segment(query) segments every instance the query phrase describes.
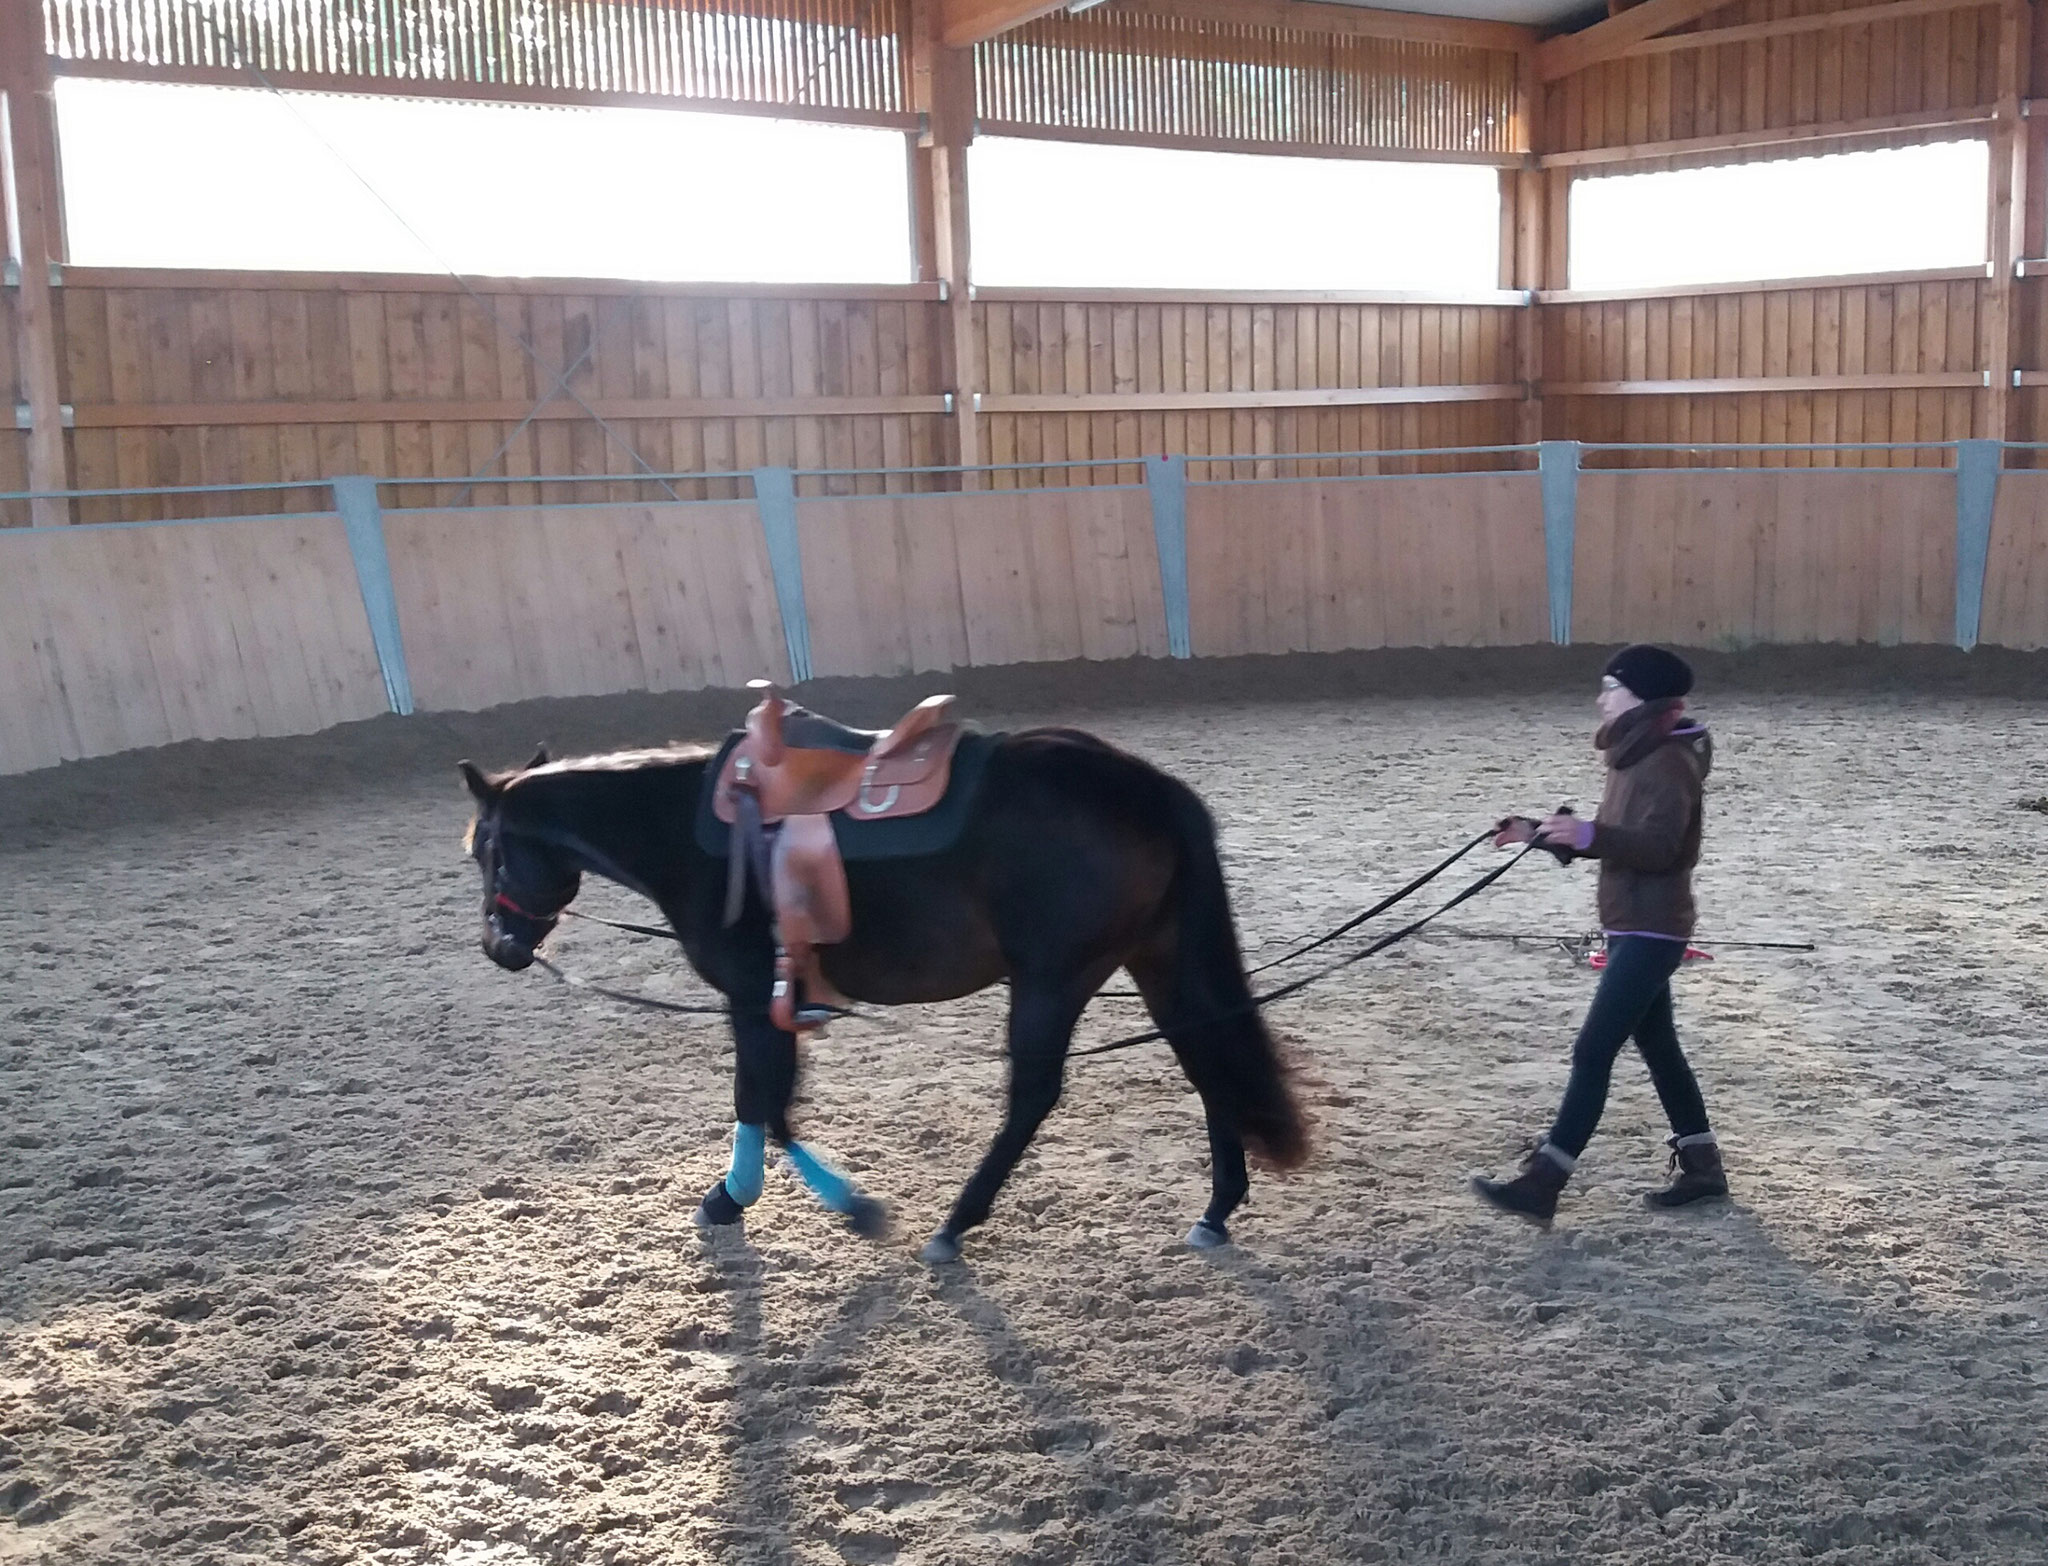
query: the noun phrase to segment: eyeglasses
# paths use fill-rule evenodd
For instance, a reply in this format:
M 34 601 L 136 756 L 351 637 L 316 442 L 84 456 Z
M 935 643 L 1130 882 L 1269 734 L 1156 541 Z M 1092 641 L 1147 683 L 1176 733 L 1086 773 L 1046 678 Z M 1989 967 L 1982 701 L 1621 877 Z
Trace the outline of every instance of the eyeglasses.
M 1625 689 L 1623 682 L 1613 675 L 1603 675 L 1601 682 L 1601 688 L 1603 692 L 1615 691 Z

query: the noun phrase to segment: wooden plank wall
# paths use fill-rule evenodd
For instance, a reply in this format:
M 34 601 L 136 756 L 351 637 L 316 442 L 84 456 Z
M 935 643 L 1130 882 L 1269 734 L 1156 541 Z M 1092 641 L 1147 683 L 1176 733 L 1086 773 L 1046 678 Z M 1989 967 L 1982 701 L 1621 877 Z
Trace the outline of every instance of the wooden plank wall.
M 1543 306 L 1546 378 L 1567 383 L 1974 372 L 1980 363 L 1979 312 L 1985 281 L 1973 280 L 1708 291 L 1689 296 Z M 1546 429 L 1553 437 L 1595 442 L 1841 443 L 1942 441 L 1971 437 L 1981 390 L 1954 388 L 1545 398 Z M 1712 454 L 1714 465 L 1945 465 L 1952 455 L 1940 450 L 1889 454 L 1817 453 Z M 1659 452 L 1635 460 L 1668 465 L 1672 456 Z
M 1534 474 L 1503 474 L 1330 481 L 1195 484 L 1189 488 L 1187 528 L 1192 646 L 1197 656 L 1393 647 L 1528 645 L 1549 639 L 1541 492 Z
M 303 733 L 387 711 L 386 697 L 342 523 L 331 515 L 133 528 L 0 530 L 0 773 L 174 741 Z
M 1125 459 L 1124 463 L 1080 470 L 1089 483 L 1134 478 L 1129 460 L 1148 454 L 1306 453 L 1512 444 L 1519 402 L 1509 400 L 1305 408 L 1261 407 L 1197 411 L 1155 406 L 1185 393 L 1239 393 L 1255 404 L 1262 394 L 1305 390 L 1506 385 L 1518 382 L 1516 336 L 1523 311 L 1499 305 L 1241 302 L 1048 296 L 983 299 L 975 305 L 975 333 L 993 409 L 1005 398 L 1086 398 L 1090 405 L 1076 411 L 992 412 L 985 418 L 987 460 L 995 464 Z M 1241 474 L 1199 467 L 1197 477 L 1273 476 L 1272 465 L 1243 464 Z M 1000 475 L 999 486 L 1063 481 L 1057 474 Z M 1308 464 L 1310 472 L 1358 472 L 1359 463 Z M 1134 399 L 1129 412 L 1099 407 L 1110 394 Z
M 1166 656 L 1167 648 L 1157 549 L 1146 491 L 1125 487 L 1039 492 L 806 501 L 798 509 L 813 663 L 817 674 L 886 675 L 1008 663 Z
M 450 279 L 73 271 L 59 293 L 66 399 L 78 410 L 70 444 L 75 488 L 274 482 L 356 473 L 398 478 L 741 470 L 766 463 L 815 467 L 918 467 L 946 461 L 942 393 L 951 382 L 935 289 L 729 294 L 617 284 L 480 285 L 473 297 Z M 573 370 L 567 384 L 607 419 L 616 439 L 561 395 L 521 433 L 518 422 L 554 388 L 547 367 Z M 547 491 L 550 501 L 668 498 L 652 487 L 599 483 Z M 167 513 L 161 501 L 82 502 L 79 520 L 137 520 Z M 448 504 L 460 491 L 456 485 L 387 490 L 387 504 Z M 540 489 L 514 483 L 475 490 L 482 501 L 534 503 Z M 921 398 L 929 411 L 834 415 L 832 405 L 867 408 Z M 678 486 L 679 499 L 734 496 L 743 485 Z M 243 496 L 247 510 L 280 510 L 278 494 Z M 878 478 L 835 481 L 848 492 L 883 489 Z M 704 417 L 705 406 L 751 409 L 750 416 Z M 189 506 L 219 510 L 220 496 L 189 500 Z M 328 505 L 317 491 L 286 504 Z
M 1644 54 L 1596 65 L 1553 84 L 1545 96 L 1542 149 L 1547 153 L 1678 140 L 1735 132 L 1834 124 L 1852 120 L 1989 105 L 1995 97 L 1999 24 L 1995 5 L 1985 5 L 1704 48 Z M 1737 27 L 1807 14 L 1858 8 L 1865 0 L 1747 0 L 1703 16 L 1695 31 Z M 1738 162 L 1743 155 L 1720 152 L 1711 161 Z
M 1579 488 L 1572 637 L 1591 644 L 1654 640 L 1694 646 L 1806 643 L 1953 644 L 1955 624 L 1956 485 L 1952 474 L 1858 471 L 1772 472 L 1584 473 Z
M 752 677 L 790 678 L 786 647 L 762 530 L 751 501 L 387 511 L 384 526 L 415 703 L 423 709 L 473 710 L 538 697 L 739 686 Z

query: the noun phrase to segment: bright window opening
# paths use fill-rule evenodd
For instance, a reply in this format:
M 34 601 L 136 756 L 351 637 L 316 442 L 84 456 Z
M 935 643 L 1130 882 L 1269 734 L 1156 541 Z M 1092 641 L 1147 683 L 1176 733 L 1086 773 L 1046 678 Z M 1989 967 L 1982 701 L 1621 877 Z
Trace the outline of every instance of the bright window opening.
M 1587 290 L 1674 286 L 1969 266 L 1985 262 L 1989 160 L 1987 143 L 1975 140 L 1823 157 L 1575 180 L 1570 199 L 1570 287 Z
M 973 268 L 976 281 L 987 286 L 1260 289 L 1341 289 L 1490 290 L 1497 287 L 1500 208 L 1497 172 L 1490 167 L 1208 153 L 992 138 L 975 141 L 970 155 Z
M 352 271 L 456 272 L 488 276 L 609 277 L 658 281 L 861 283 L 908 281 L 911 271 L 904 136 L 897 132 L 666 110 L 540 108 L 59 78 L 55 85 L 71 259 L 86 265 Z

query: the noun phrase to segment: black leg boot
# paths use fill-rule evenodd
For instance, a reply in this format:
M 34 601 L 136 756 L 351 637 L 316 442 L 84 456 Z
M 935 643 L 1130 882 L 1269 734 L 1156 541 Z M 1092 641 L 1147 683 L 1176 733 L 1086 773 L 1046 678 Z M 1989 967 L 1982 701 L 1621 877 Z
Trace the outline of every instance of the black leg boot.
M 1698 1201 L 1728 1197 L 1729 1188 L 1719 1149 L 1712 1132 L 1671 1138 L 1670 1183 L 1667 1188 L 1645 1193 L 1644 1199 L 1652 1207 L 1666 1209 L 1681 1207 Z
M 1559 1196 L 1576 1164 L 1575 1159 L 1544 1141 L 1531 1153 L 1519 1175 L 1505 1182 L 1474 1176 L 1471 1188 L 1480 1199 L 1496 1209 L 1523 1217 L 1537 1223 L 1547 1225 L 1555 1214 Z

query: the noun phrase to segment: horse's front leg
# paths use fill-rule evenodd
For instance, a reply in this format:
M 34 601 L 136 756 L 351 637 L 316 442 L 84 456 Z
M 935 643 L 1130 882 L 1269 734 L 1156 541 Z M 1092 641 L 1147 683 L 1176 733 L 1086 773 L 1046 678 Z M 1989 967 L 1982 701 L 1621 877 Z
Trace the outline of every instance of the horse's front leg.
M 1099 982 L 1035 983 L 1013 978 L 1008 1033 L 1010 1072 L 1006 1117 L 987 1154 L 958 1197 L 945 1224 L 920 1251 L 927 1263 L 945 1263 L 959 1259 L 963 1234 L 986 1220 L 997 1194 L 1062 1094 L 1064 1065 L 1074 1028 Z
M 766 1148 L 770 1138 L 783 1147 L 800 1178 L 827 1207 L 845 1217 L 856 1233 L 873 1238 L 886 1231 L 887 1219 L 883 1205 L 860 1192 L 854 1183 L 816 1150 L 793 1138 L 787 1117 L 797 1082 L 798 1056 L 795 1035 L 775 1027 L 764 1013 L 735 1010 L 730 1017 L 735 1044 L 735 1123 L 732 1158 L 727 1172 L 702 1200 L 693 1220 L 699 1228 L 725 1227 L 741 1222 L 745 1209 L 759 1199 L 765 1183 Z

